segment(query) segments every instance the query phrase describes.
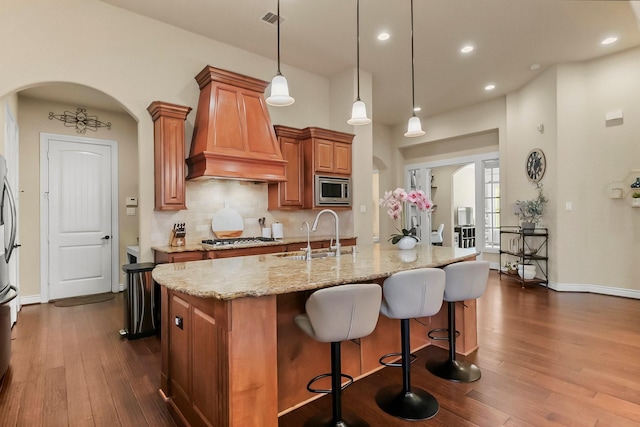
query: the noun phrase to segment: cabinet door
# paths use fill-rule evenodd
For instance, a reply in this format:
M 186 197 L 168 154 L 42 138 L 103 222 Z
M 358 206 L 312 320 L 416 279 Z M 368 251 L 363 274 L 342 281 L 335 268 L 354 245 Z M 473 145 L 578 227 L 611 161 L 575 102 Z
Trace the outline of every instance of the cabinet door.
M 191 328 L 191 321 L 190 314 L 191 308 L 189 303 L 181 298 L 177 297 L 174 293 L 170 293 L 170 317 L 169 322 L 171 330 L 169 344 L 171 357 L 169 362 L 170 384 L 172 397 L 182 404 L 190 401 L 191 387 L 190 381 L 191 363 L 191 355 L 190 348 L 191 338 L 190 334 Z
M 352 171 L 351 165 L 352 163 L 352 155 L 351 151 L 352 147 L 351 144 L 342 143 L 336 142 L 334 145 L 334 173 L 340 174 L 351 175 Z
M 217 391 L 221 388 L 217 371 L 220 364 L 224 363 L 219 354 L 220 350 L 217 339 L 216 322 L 213 316 L 195 306 L 192 313 L 192 334 L 193 339 L 192 346 L 192 404 L 197 413 L 211 425 L 215 425 L 219 410 L 210 402 L 215 402 Z
M 285 170 L 286 181 L 269 185 L 269 209 L 288 208 L 303 208 L 303 202 L 304 181 L 303 162 L 303 145 L 301 140 L 289 137 L 280 137 L 280 147 L 284 160 L 288 161 Z
M 297 206 L 301 207 L 303 203 L 303 160 L 302 141 L 291 138 L 282 138 L 280 145 L 284 160 L 288 161 L 285 173 L 287 181 L 280 183 L 280 206 Z
M 155 181 L 155 210 L 186 210 L 185 199 L 185 170 L 184 145 L 185 134 L 184 123 L 191 108 L 162 102 L 155 101 L 147 108 L 154 122 L 154 159 Z
M 326 140 L 320 139 L 314 139 L 314 164 L 315 172 L 334 173 L 334 142 Z

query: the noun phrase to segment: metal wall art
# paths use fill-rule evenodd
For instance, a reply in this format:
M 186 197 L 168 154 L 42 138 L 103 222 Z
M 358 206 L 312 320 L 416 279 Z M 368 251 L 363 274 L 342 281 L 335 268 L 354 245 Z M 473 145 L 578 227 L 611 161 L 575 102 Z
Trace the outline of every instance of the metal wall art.
M 87 115 L 86 109 L 82 108 L 77 108 L 77 112 L 73 113 L 67 110 L 62 114 L 55 114 L 52 112 L 49 113 L 49 120 L 55 119 L 63 122 L 65 127 L 75 127 L 78 134 L 86 134 L 87 129 L 95 132 L 99 128 L 105 127 L 109 130 L 111 130 L 111 123 L 105 123 L 98 120 L 97 116 L 93 115 L 94 116 Z

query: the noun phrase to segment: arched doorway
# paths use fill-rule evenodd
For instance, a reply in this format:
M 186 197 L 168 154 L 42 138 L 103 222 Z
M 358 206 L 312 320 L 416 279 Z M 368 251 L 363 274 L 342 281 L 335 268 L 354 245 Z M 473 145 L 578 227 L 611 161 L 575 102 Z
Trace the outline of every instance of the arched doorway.
M 18 221 L 21 232 L 21 260 L 20 264 L 21 298 L 23 303 L 47 302 L 48 298 L 42 288 L 47 286 L 49 273 L 46 261 L 47 254 L 43 247 L 40 229 L 41 214 L 47 196 L 41 189 L 40 134 L 45 133 L 81 137 L 114 140 L 118 148 L 117 166 L 117 191 L 113 192 L 113 204 L 117 207 L 113 215 L 117 216 L 117 229 L 111 231 L 118 243 L 113 247 L 111 265 L 113 291 L 117 291 L 123 282 L 120 266 L 126 262 L 126 246 L 137 243 L 139 222 L 137 214 L 128 216 L 124 201 L 126 197 L 138 197 L 138 126 L 136 121 L 117 100 L 106 94 L 90 87 L 71 83 L 46 83 L 19 90 L 12 96 L 17 99 L 16 115 L 20 129 L 20 160 L 18 165 L 20 177 L 20 213 Z M 85 129 L 83 134 L 73 123 L 50 118 L 50 113 L 61 115 L 67 112 L 72 115 L 80 109 L 100 122 L 111 122 L 111 130 L 102 127 Z

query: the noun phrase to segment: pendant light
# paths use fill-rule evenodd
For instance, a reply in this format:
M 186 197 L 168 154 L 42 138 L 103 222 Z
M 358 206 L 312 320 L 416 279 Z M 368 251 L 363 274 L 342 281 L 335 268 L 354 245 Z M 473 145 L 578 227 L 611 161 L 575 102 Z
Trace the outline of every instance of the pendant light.
M 350 125 L 365 125 L 371 123 L 371 119 L 367 117 L 365 102 L 361 101 L 359 92 L 360 86 L 359 56 L 359 40 L 360 42 L 359 33 L 359 0 L 357 0 L 357 97 L 352 107 L 352 117 L 346 122 Z
M 271 95 L 266 100 L 268 105 L 281 107 L 282 106 L 287 106 L 291 105 L 296 101 L 289 94 L 288 84 L 286 78 L 281 74 L 280 67 L 280 0 L 278 0 L 277 5 L 277 73 L 273 78 L 271 84 Z
M 406 137 L 416 137 L 421 136 L 426 134 L 422 129 L 421 125 L 420 118 L 416 116 L 415 111 L 415 83 L 414 60 L 414 38 L 413 29 L 414 25 L 413 23 L 414 19 L 413 14 L 413 0 L 411 0 L 411 58 L 412 80 L 412 104 L 413 110 L 412 117 L 409 119 L 407 131 L 404 135 Z

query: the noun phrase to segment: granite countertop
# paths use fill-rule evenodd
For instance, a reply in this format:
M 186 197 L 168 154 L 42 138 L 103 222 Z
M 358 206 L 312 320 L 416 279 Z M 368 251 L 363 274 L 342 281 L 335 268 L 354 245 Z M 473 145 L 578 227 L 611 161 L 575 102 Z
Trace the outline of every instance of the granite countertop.
M 284 245 L 298 243 L 304 243 L 306 247 L 307 237 L 287 237 L 285 238 L 269 242 L 257 242 L 228 245 L 220 245 L 213 248 L 203 248 L 200 243 L 194 244 L 188 244 L 184 246 L 177 247 L 165 245 L 163 246 L 152 246 L 151 249 L 155 251 L 166 253 L 176 253 L 198 251 L 221 250 L 256 247 L 271 246 Z M 323 241 L 328 241 L 334 238 L 334 234 L 330 236 L 314 235 L 310 237 L 310 242 Z M 351 239 L 354 237 L 346 236 L 340 236 L 340 240 L 347 239 Z
M 475 248 L 468 249 L 422 245 L 418 245 L 412 250 L 399 250 L 396 245 L 386 244 L 359 245 L 354 256 L 347 247 L 341 257 L 315 258 L 309 262 L 286 257 L 296 253 L 260 255 L 157 265 L 153 272 L 153 278 L 160 284 L 170 289 L 197 297 L 227 300 L 244 297 L 258 297 L 266 295 L 274 295 L 322 288 L 339 284 L 365 282 L 387 277 L 394 273 L 405 270 L 424 267 L 441 267 L 451 263 L 475 257 L 477 253 Z

